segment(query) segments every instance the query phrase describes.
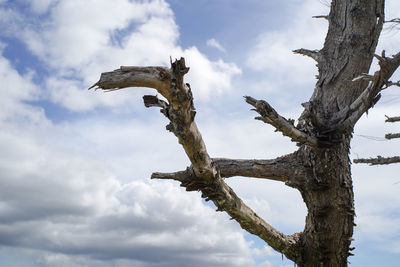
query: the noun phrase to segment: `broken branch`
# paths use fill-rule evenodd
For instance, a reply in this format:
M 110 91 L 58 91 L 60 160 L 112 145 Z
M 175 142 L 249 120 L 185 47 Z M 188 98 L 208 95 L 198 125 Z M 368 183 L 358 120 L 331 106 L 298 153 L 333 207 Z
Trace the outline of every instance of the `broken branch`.
M 367 159 L 363 158 L 359 159 L 354 159 L 353 162 L 356 163 L 364 163 L 372 165 L 385 165 L 395 163 L 400 163 L 400 158 L 399 156 L 393 157 L 384 157 L 378 156 L 375 158 L 371 158 Z
M 400 138 L 400 133 L 388 133 L 390 134 L 386 134 L 385 137 L 385 138 L 390 140 L 391 139 Z
M 353 81 L 364 80 L 368 80 L 369 82 L 368 86 L 350 106 L 338 112 L 335 116 L 341 118 L 338 123 L 337 122 L 333 128 L 349 129 L 353 127 L 363 114 L 376 104 L 379 100 L 381 96 L 380 93 L 383 89 L 387 88 L 388 82 L 390 78 L 400 65 L 400 52 L 392 57 L 385 57 L 385 51 L 382 51 L 382 56 L 376 55 L 374 56 L 379 60 L 380 70 L 376 71 L 374 75 L 363 74 L 353 79 Z
M 91 88 L 107 90 L 120 89 L 130 87 L 146 87 L 155 89 L 161 94 L 168 99 L 168 92 L 170 85 L 170 81 L 171 73 L 169 68 L 163 67 L 131 67 L 121 66 L 120 68 L 110 72 L 105 72 L 101 74 L 100 80 L 93 85 L 88 89 L 93 89 Z
M 259 113 L 262 117 L 256 117 L 256 119 L 260 120 L 273 126 L 284 135 L 290 137 L 294 141 L 314 147 L 318 146 L 318 140 L 315 138 L 301 131 L 294 126 L 293 121 L 290 121 L 283 117 L 278 114 L 266 101 L 261 100 L 257 100 L 249 96 L 245 96 L 246 102 L 255 107 L 255 111 Z
M 212 158 L 212 164 L 216 167 L 219 174 L 222 178 L 228 178 L 236 176 L 267 179 L 284 182 L 290 186 L 296 187 L 297 184 L 299 184 L 305 180 L 307 175 L 303 165 L 299 164 L 295 153 L 273 159 L 267 160 L 245 159 L 238 159 L 216 158 Z M 193 175 L 192 171 L 189 167 L 187 170 L 170 173 L 152 173 L 152 179 L 156 178 L 163 179 L 161 178 L 177 180 L 181 182 L 188 177 Z
M 319 16 L 314 16 L 311 18 L 322 18 L 328 20 L 329 20 L 329 16 L 327 15 L 317 15 Z
M 293 52 L 299 54 L 310 57 L 310 58 L 314 59 L 317 63 L 320 62 L 321 59 L 319 50 L 311 50 L 300 48 L 302 49 L 293 50 Z
M 264 240 L 272 247 L 283 254 L 288 258 L 296 261 L 300 256 L 300 248 L 298 247 L 299 235 L 287 236 L 278 231 L 262 219 L 242 201 L 228 185 L 224 182 L 218 169 L 218 163 L 214 164 L 207 151 L 201 135 L 194 120 L 195 112 L 192 93 L 189 84 L 184 83 L 184 76 L 190 69 L 186 67 L 184 57 L 171 63 L 171 69 L 160 67 L 122 67 L 118 70 L 102 74 L 99 81 L 91 88 L 97 86 L 103 90 L 133 86 L 154 88 L 167 99 L 168 103 L 159 99 L 155 96 L 144 96 L 144 102 L 147 107 L 161 107 L 170 121 L 167 129 L 175 134 L 183 147 L 192 165 L 184 171 L 173 173 L 152 173 L 152 179 L 170 179 L 180 181 L 182 186 L 189 191 L 200 190 L 205 200 L 212 200 L 218 210 L 225 211 L 240 224 L 243 229 L 258 236 Z M 219 160 L 221 166 L 225 160 Z M 242 166 L 248 163 L 241 162 Z M 251 171 L 247 166 L 247 172 Z
M 385 122 L 395 122 L 400 121 L 400 116 L 394 117 L 389 117 L 385 115 L 387 119 L 386 118 Z

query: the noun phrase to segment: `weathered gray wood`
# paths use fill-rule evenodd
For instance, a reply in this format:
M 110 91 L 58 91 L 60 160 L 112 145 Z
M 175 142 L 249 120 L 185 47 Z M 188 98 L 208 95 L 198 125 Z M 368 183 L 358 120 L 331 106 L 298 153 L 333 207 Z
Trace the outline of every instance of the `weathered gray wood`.
M 169 173 L 153 173 L 152 178 L 177 180 L 188 191 L 201 191 L 204 198 L 213 201 L 218 210 L 226 212 L 240 224 L 242 228 L 262 238 L 273 248 L 295 262 L 300 267 L 328 266 L 332 267 L 347 266 L 347 257 L 353 255 L 351 246 L 354 223 L 354 203 L 349 154 L 353 127 L 364 113 L 378 101 L 380 91 L 395 83 L 388 81 L 400 64 L 400 53 L 390 57 L 374 55 L 384 20 L 384 0 L 332 0 L 330 13 L 326 16 L 319 16 L 327 19 L 330 24 L 323 48 L 319 50 L 298 49 L 293 52 L 311 57 L 318 62 L 318 79 L 313 94 L 308 102 L 303 103 L 304 110 L 295 127 L 292 122 L 279 115 L 267 102 L 246 96 L 246 100 L 262 116 L 257 118 L 270 124 L 294 141 L 299 143 L 300 148 L 295 153 L 272 160 L 250 160 L 212 159 L 208 154 L 203 140 L 195 122 L 195 111 L 190 86 L 184 82 L 184 76 L 188 71 L 184 59 L 171 63 L 171 68 L 159 67 L 122 67 L 118 70 L 102 74 L 100 80 L 94 85 L 106 90 L 137 86 L 154 88 L 167 99 L 167 103 L 154 96 L 146 96 L 144 100 L 147 107 L 160 107 L 162 112 L 171 122 L 166 128 L 175 134 L 190 160 L 192 165 L 184 171 Z M 308 210 L 304 232 L 285 236 L 262 219 L 249 208 L 243 202 L 222 179 L 239 175 L 281 181 L 299 190 Z M 380 69 L 372 75 L 368 74 L 374 56 L 378 57 Z
M 293 141 L 306 144 L 312 146 L 318 146 L 318 140 L 314 137 L 311 136 L 306 133 L 301 131 L 294 126 L 293 121 L 290 121 L 281 116 L 265 101 L 261 100 L 257 100 L 249 96 L 245 96 L 246 102 L 255 107 L 255 111 L 259 113 L 262 117 L 256 117 L 256 119 L 260 120 L 266 123 L 270 124 L 276 128 L 276 130 L 282 132 L 283 135 L 290 137 Z
M 190 86 L 184 82 L 184 76 L 189 70 L 185 64 L 184 58 L 171 63 L 171 70 L 159 67 L 148 67 L 140 68 L 134 67 L 122 68 L 113 72 L 103 73 L 99 82 L 93 85 L 105 89 L 121 88 L 127 86 L 144 86 L 154 88 L 167 99 L 168 103 L 160 100 L 155 96 L 144 96 L 145 107 L 161 107 L 164 114 L 171 122 L 166 128 L 176 135 L 192 164 L 186 171 L 166 174 L 156 173 L 152 175 L 152 179 L 173 179 L 181 182 L 181 186 L 185 187 L 187 191 L 201 191 L 203 197 L 214 202 L 218 210 L 225 211 L 240 224 L 243 229 L 258 236 L 264 240 L 272 247 L 294 261 L 300 256 L 298 245 L 298 235 L 287 236 L 278 231 L 262 219 L 242 201 L 224 181 L 221 177 L 220 171 L 227 173 L 225 166 L 227 160 L 212 160 L 208 154 L 201 135 L 194 120 L 195 116 L 195 110 Z M 236 166 L 241 166 L 241 171 L 249 173 L 252 168 L 248 162 L 236 161 Z M 218 170 L 218 162 L 222 169 Z M 234 169 L 229 173 L 233 175 Z

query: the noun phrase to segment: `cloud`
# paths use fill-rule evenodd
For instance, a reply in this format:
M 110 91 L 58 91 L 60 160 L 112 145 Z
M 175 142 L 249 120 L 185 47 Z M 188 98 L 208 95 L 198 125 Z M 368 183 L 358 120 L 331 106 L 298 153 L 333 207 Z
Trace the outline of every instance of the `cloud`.
M 51 6 L 52 2 L 51 0 L 32 0 L 28 3 L 30 4 L 32 9 L 34 13 L 41 14 L 45 13 L 49 8 Z
M 0 253 L 11 252 L 39 266 L 97 266 L 101 265 L 124 266 L 211 266 L 247 266 L 253 264 L 252 254 L 243 232 L 237 224 L 229 220 L 227 214 L 216 214 L 213 208 L 204 205 L 198 193 L 188 193 L 172 182 L 145 181 L 139 176 L 123 184 L 105 162 L 101 154 L 121 153 L 123 158 L 131 148 L 136 158 L 144 157 L 146 152 L 139 142 L 128 144 L 126 140 L 136 135 L 143 135 L 144 130 L 149 130 L 148 139 L 152 138 L 150 129 L 134 125 L 127 127 L 117 123 L 104 125 L 93 123 L 89 125 L 84 121 L 55 124 L 49 121 L 43 111 L 27 102 L 35 99 L 38 89 L 32 82 L 29 75 L 23 76 L 13 69 L 7 60 L 0 56 L 0 74 L 5 89 L 2 94 L 0 125 L 3 130 L 0 134 Z M 128 158 L 121 166 L 134 165 Z M 102 148 L 96 149 L 96 144 L 103 144 Z M 148 153 L 155 153 L 154 147 Z
M 234 75 L 241 74 L 241 70 L 233 63 L 227 63 L 221 60 L 215 61 L 210 61 L 203 55 L 194 46 L 183 51 L 183 54 L 186 59 L 187 64 L 191 67 L 191 71 L 187 74 L 187 81 L 192 84 L 194 97 L 197 99 L 208 99 L 212 96 L 218 95 L 230 89 L 232 85 L 231 80 Z
M 284 81 L 290 81 L 291 85 L 303 85 L 311 80 L 316 73 L 315 63 L 312 59 L 293 54 L 292 50 L 301 48 L 312 49 L 321 49 L 327 28 L 327 23 L 322 20 L 313 19 L 312 16 L 323 14 L 328 12 L 327 7 L 316 1 L 312 0 L 308 0 L 303 2 L 296 10 L 294 17 L 289 24 L 282 29 L 274 31 L 270 31 L 260 34 L 254 47 L 249 50 L 246 64 L 249 69 L 266 72 L 274 78 L 275 82 Z
M 214 210 L 202 203 L 199 194 L 189 194 L 175 184 L 167 182 L 145 182 L 139 179 L 123 185 L 115 177 L 101 162 L 73 152 L 52 146 L 44 140 L 38 139 L 22 127 L 15 129 L 7 124 L 7 131 L 0 134 L 0 196 L 0 229 L 1 245 L 7 247 L 19 247 L 38 250 L 51 254 L 45 258 L 50 263 L 61 261 L 68 261 L 76 255 L 94 262 L 135 261 L 147 266 L 178 266 L 190 263 L 191 266 L 211 265 L 216 266 L 240 266 L 252 264 L 251 254 L 242 232 L 236 224 L 228 220 L 226 215 L 217 215 Z
M 43 111 L 24 104 L 20 101 L 32 101 L 37 100 L 40 96 L 39 88 L 31 81 L 34 75 L 34 71 L 28 71 L 25 75 L 21 75 L 13 68 L 8 60 L 2 56 L 3 50 L 6 46 L 0 42 L 0 74 L 2 95 L 0 99 L 1 108 L 0 111 L 0 121 L 11 118 L 21 120 L 28 118 L 32 120 L 40 120 L 43 116 Z
M 48 5 L 47 1 L 35 1 L 30 4 L 36 13 L 44 17 L 27 16 L 15 9 L 0 9 L 4 30 L 9 35 L 19 33 L 37 57 L 49 66 L 50 73 L 40 85 L 32 83 L 36 72 L 18 73 L 4 57 L 0 57 L 0 76 L 2 80 L 2 93 L 0 114 L 0 164 L 0 257 L 26 258 L 30 266 L 181 266 L 190 262 L 192 266 L 254 266 L 253 258 L 262 257 L 265 266 L 270 266 L 268 248 L 256 248 L 244 239 L 243 231 L 224 214 L 218 213 L 202 203 L 198 194 L 185 192 L 174 183 L 147 181 L 151 171 L 172 171 L 185 168 L 189 163 L 175 137 L 164 129 L 166 122 L 155 109 L 131 113 L 132 106 L 141 106 L 140 97 L 145 91 L 141 89 L 122 90 L 111 94 L 87 92 L 85 88 L 97 80 L 100 72 L 110 70 L 124 64 L 168 64 L 169 55 L 176 57 L 185 56 L 191 69 L 187 77 L 193 88 L 196 100 L 209 100 L 218 94 L 227 93 L 233 84 L 232 78 L 240 74 L 242 70 L 232 63 L 210 60 L 195 47 L 179 47 L 179 29 L 171 9 L 164 1 L 113 1 L 119 9 L 113 9 L 108 2 L 98 1 L 93 6 L 84 6 L 80 1 L 61 1 Z M 231 103 L 227 100 L 223 108 L 236 109 L 234 114 L 221 113 L 204 109 L 197 117 L 211 155 L 244 158 L 270 158 L 294 151 L 293 145 L 269 126 L 252 120 L 252 116 L 238 116 L 237 107 L 228 107 Z M 398 218 L 397 169 L 353 166 L 358 222 L 356 240 L 373 241 L 379 248 L 387 241 L 398 254 Z M 301 47 L 318 48 L 321 43 L 294 37 L 300 35 L 308 36 L 309 22 L 302 21 L 299 14 L 299 27 L 290 25 L 294 30 L 261 34 L 253 56 L 260 56 L 260 66 L 252 70 L 269 72 L 262 81 L 262 87 L 273 84 L 279 89 L 287 77 L 302 85 L 315 68 L 311 59 L 291 54 L 290 50 Z M 302 230 L 306 210 L 299 193 L 279 183 L 259 179 L 234 178 L 226 180 L 242 198 L 259 214 L 278 229 L 289 234 Z M 378 106 L 371 110 L 368 118 L 363 118 L 355 134 L 382 135 L 383 114 L 396 115 L 400 114 L 394 98 L 393 105 Z M 73 111 L 94 111 L 90 116 L 54 123 L 46 116 L 53 111 L 34 102 L 43 98 Z M 373 156 L 378 151 L 390 155 L 397 153 L 394 143 L 381 143 L 371 144 L 356 136 L 353 144 L 354 154 Z M 303 16 L 322 14 L 313 9 L 309 12 L 305 7 L 298 12 Z M 288 51 L 278 55 L 280 47 L 273 44 L 274 37 Z M 311 22 L 321 34 L 324 21 Z M 271 51 L 263 50 L 262 45 L 270 45 Z M 288 76 L 284 67 L 293 71 Z M 140 112 L 152 113 L 147 118 Z M 277 82 L 271 80 L 270 76 L 276 76 Z M 396 124 L 389 129 L 396 131 Z
M 208 40 L 207 39 L 206 45 L 207 43 L 207 46 L 215 48 L 220 51 L 222 52 L 226 52 L 226 50 L 216 39 L 212 38 Z
M 179 32 L 174 15 L 168 4 L 164 0 L 142 1 L 119 0 L 111 2 L 107 1 L 90 1 L 62 0 L 50 5 L 45 1 L 34 1 L 30 3 L 35 12 L 42 13 L 45 9 L 49 11 L 46 16 L 38 17 L 36 13 L 31 16 L 21 14 L 14 8 L 1 8 L 0 12 L 9 18 L 4 20 L 4 27 L 2 31 L 21 39 L 33 54 L 43 61 L 50 70 L 51 75 L 45 78 L 46 82 L 47 97 L 51 101 L 74 111 L 85 111 L 100 107 L 115 108 L 132 105 L 132 99 L 138 99 L 134 89 L 120 97 L 115 94 L 107 94 L 107 99 L 89 94 L 84 90 L 98 80 L 101 72 L 113 70 L 122 65 L 160 65 L 169 66 L 169 56 L 178 58 L 185 56 L 191 69 L 188 79 L 195 89 L 194 94 L 199 101 L 208 100 L 210 96 L 217 94 L 230 89 L 232 77 L 242 72 L 235 64 L 222 61 L 211 61 L 195 47 L 183 48 L 178 45 L 179 37 Z M 59 87 L 64 84 L 63 88 Z

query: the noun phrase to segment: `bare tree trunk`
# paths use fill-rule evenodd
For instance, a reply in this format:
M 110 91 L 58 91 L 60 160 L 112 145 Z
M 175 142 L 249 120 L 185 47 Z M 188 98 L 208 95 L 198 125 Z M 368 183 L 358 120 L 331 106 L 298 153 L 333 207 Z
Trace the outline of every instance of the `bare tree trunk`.
M 184 75 L 189 71 L 183 58 L 171 63 L 171 68 L 161 67 L 121 67 L 120 69 L 102 74 L 100 79 L 94 86 L 106 90 L 111 90 L 135 86 L 154 88 L 168 100 L 164 101 L 154 96 L 144 96 L 145 107 L 160 107 L 162 112 L 170 121 L 167 129 L 176 135 L 192 164 L 185 170 L 172 173 L 153 173 L 152 178 L 177 180 L 188 191 L 201 191 L 204 198 L 213 201 L 218 211 L 225 211 L 247 231 L 260 237 L 273 248 L 302 267 L 329 266 L 347 266 L 347 260 L 352 250 L 351 246 L 354 222 L 354 201 L 350 168 L 349 151 L 353 128 L 361 116 L 379 100 L 381 90 L 391 84 L 389 79 L 400 64 L 400 53 L 392 57 L 376 56 L 379 60 L 380 70 L 371 75 L 366 74 L 369 70 L 384 21 L 384 0 L 333 0 L 329 16 L 316 16 L 328 19 L 329 27 L 324 46 L 321 50 L 298 49 L 293 52 L 310 57 L 316 61 L 319 72 L 318 81 L 311 99 L 303 104 L 304 110 L 295 127 L 293 120 L 288 120 L 278 114 L 267 102 L 247 96 L 245 101 L 253 106 L 260 116 L 256 118 L 273 126 L 284 135 L 289 137 L 301 147 L 292 154 L 270 160 L 212 159 L 208 154 L 207 150 L 195 121 L 195 110 L 190 86 L 184 82 Z M 244 203 L 222 179 L 236 176 L 245 176 L 280 181 L 300 191 L 308 210 L 304 232 L 289 235 L 284 235 L 261 218 Z

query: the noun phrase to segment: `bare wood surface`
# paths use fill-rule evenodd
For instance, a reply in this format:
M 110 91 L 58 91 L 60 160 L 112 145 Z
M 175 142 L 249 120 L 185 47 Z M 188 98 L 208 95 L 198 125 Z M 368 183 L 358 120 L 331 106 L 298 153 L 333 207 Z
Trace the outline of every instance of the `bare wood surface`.
M 290 137 L 293 141 L 306 144 L 312 146 L 318 146 L 318 141 L 316 138 L 309 135 L 301 131 L 294 126 L 294 121 L 290 121 L 283 117 L 278 114 L 266 101 L 261 100 L 257 100 L 249 96 L 245 96 L 246 102 L 255 107 L 255 111 L 259 113 L 262 117 L 257 117 L 254 119 L 260 120 L 273 126 L 284 135 Z
M 161 94 L 168 99 L 168 90 L 169 92 L 171 74 L 170 69 L 165 67 L 156 67 L 152 66 L 148 67 L 131 67 L 121 66 L 120 68 L 110 72 L 105 72 L 101 74 L 100 80 L 93 85 L 88 89 L 97 88 L 95 87 L 105 90 L 115 90 L 130 87 L 146 87 L 155 89 Z

